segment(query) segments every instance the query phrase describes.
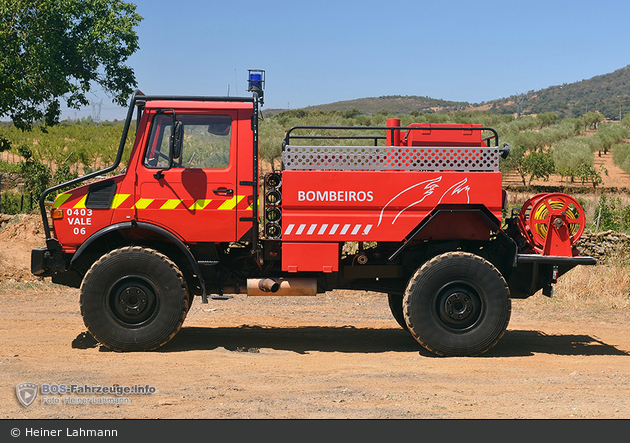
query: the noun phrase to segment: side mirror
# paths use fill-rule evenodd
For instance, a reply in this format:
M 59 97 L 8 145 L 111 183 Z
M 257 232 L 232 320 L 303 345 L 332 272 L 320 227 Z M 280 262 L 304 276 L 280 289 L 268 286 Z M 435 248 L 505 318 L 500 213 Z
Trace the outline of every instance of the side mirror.
M 175 159 L 179 159 L 181 155 L 182 151 L 183 139 L 183 125 L 181 121 L 175 121 L 171 127 L 171 134 L 169 142 L 169 146 L 170 154 L 171 161 Z

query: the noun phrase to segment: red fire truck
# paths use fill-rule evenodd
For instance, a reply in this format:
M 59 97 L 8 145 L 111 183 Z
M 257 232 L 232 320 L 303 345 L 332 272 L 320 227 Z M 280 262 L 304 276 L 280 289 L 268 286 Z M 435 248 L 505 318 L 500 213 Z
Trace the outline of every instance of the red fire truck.
M 488 350 L 500 340 L 510 320 L 511 298 L 526 298 L 540 291 L 550 297 L 557 278 L 577 265 L 594 265 L 594 258 L 580 255 L 574 246 L 586 226 L 581 204 L 567 194 L 535 194 L 519 211 L 504 217 L 507 195 L 502 186 L 499 158 L 509 154 L 509 146 L 500 146 L 496 130 L 478 125 L 446 125 L 414 124 L 402 128 L 398 119 L 389 119 L 385 127 L 292 127 L 284 137 L 281 171 L 261 174 L 258 156 L 259 107 L 263 101 L 264 70 L 250 70 L 249 87 L 253 97 L 181 97 L 144 95 L 137 90 L 132 96 L 116 160 L 111 166 L 46 190 L 39 199 L 47 246 L 32 250 L 32 273 L 63 285 L 80 288 L 81 313 L 88 330 L 101 344 L 116 351 L 152 351 L 168 342 L 180 329 L 194 298 L 228 299 L 230 294 L 311 296 L 338 288 L 386 293 L 394 319 L 428 350 L 444 356 L 478 355 Z M 136 135 L 128 163 L 122 173 L 110 176 L 119 167 L 135 112 Z M 48 211 L 46 196 L 76 185 L 80 186 L 58 194 Z

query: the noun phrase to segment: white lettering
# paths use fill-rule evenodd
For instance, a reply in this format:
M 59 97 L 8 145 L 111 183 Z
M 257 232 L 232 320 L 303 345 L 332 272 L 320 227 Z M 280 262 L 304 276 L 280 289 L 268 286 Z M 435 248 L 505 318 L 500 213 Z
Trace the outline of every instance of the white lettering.
M 113 429 L 87 429 L 79 428 L 70 430 L 68 427 L 66 430 L 66 436 L 71 437 L 117 437 L 118 435 L 117 430 Z
M 374 201 L 373 191 L 368 191 L 340 190 L 338 191 L 297 191 L 297 197 L 298 201 L 321 202 L 370 202 Z
M 39 429 L 29 428 L 25 428 L 25 436 L 30 437 L 55 437 L 62 436 L 62 429 L 56 430 L 58 429 L 45 429 L 41 428 Z
M 78 225 L 87 226 L 92 225 L 91 217 L 89 218 L 79 218 L 69 217 L 68 220 L 68 224 L 71 225 Z

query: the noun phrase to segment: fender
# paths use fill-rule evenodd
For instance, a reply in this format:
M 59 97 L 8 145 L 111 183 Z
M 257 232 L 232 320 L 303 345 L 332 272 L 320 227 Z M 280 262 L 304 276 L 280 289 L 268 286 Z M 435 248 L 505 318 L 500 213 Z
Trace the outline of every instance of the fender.
M 158 226 L 152 224 L 133 220 L 129 222 L 123 222 L 108 226 L 95 233 L 86 240 L 77 250 L 70 261 L 71 266 L 91 244 L 103 237 L 113 232 L 129 229 L 142 229 L 151 231 L 159 234 L 165 237 L 178 247 L 188 260 L 190 264 L 202 290 L 202 296 L 204 300 L 207 298 L 205 282 L 198 267 L 197 262 L 190 250 L 186 245 L 179 237 L 167 230 Z
M 389 261 L 394 260 L 415 238 L 422 238 L 421 234 L 425 235 L 430 232 L 430 238 L 436 239 L 435 234 L 439 239 L 439 234 L 443 232 L 447 232 L 447 238 L 454 239 L 452 227 L 444 224 L 444 217 L 448 218 L 454 214 L 460 214 L 464 216 L 472 216 L 471 220 L 475 220 L 488 231 L 501 231 L 501 223 L 493 213 L 484 205 L 479 204 L 471 205 L 441 204 L 431 211 L 410 234 L 408 234 L 395 252 L 389 257 Z M 473 228 L 470 229 L 471 237 L 460 236 L 464 239 L 471 239 L 476 234 Z

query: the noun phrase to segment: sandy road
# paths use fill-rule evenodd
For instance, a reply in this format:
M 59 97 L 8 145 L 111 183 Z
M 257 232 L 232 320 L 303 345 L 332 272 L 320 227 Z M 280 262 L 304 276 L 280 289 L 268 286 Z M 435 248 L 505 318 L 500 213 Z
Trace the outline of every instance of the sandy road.
M 180 333 L 159 351 L 139 353 L 113 353 L 97 344 L 86 332 L 78 310 L 78 291 L 40 283 L 23 285 L 3 284 L 0 291 L 0 401 L 3 418 L 630 418 L 630 317 L 627 310 L 576 310 L 546 314 L 531 307 L 531 300 L 514 301 L 512 320 L 504 338 L 488 353 L 476 358 L 436 358 L 422 349 L 392 319 L 383 295 L 340 291 L 309 298 L 239 297 L 226 301 L 211 301 L 207 306 L 196 300 Z M 15 386 L 24 383 L 108 386 L 152 385 L 156 394 L 126 396 L 128 404 L 69 404 L 64 398 L 99 397 L 76 394 L 39 396 L 28 409 L 17 402 Z M 49 403 L 54 396 L 60 403 Z

